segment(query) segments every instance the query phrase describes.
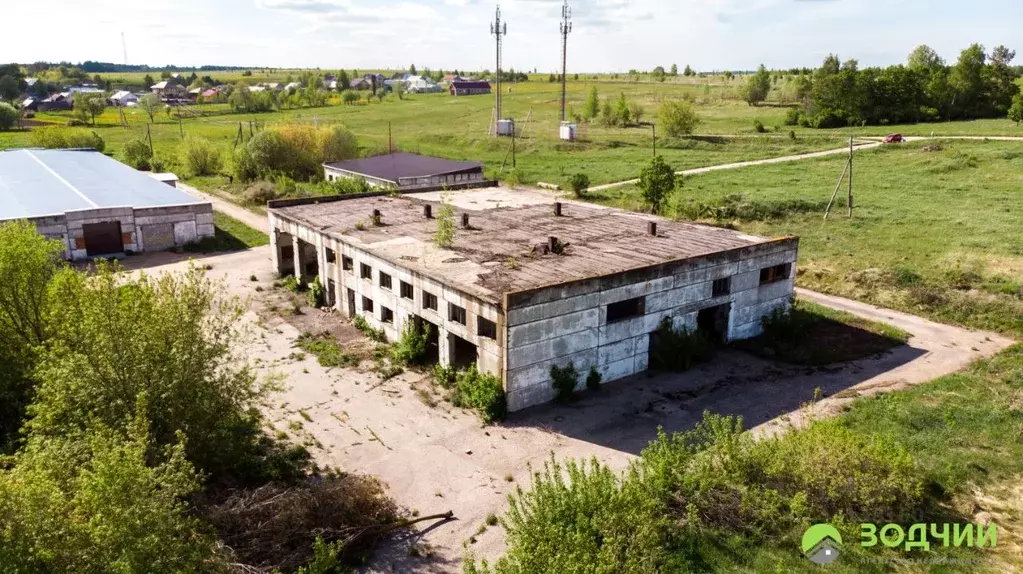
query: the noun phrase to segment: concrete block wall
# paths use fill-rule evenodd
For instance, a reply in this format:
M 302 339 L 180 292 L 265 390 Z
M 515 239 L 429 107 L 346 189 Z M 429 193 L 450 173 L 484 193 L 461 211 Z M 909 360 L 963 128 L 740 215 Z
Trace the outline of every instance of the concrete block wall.
M 757 336 L 761 331 L 760 318 L 776 308 L 788 305 L 793 290 L 798 239 L 790 239 L 717 254 L 711 256 L 509 296 L 507 361 L 505 377 L 509 408 L 514 411 L 553 400 L 555 393 L 551 385 L 549 372 L 552 365 L 565 366 L 571 361 L 579 372 L 579 389 L 583 386 L 590 368 L 595 367 L 607 382 L 645 371 L 649 365 L 649 338 L 664 318 L 669 318 L 676 327 L 696 328 L 699 310 L 729 304 L 727 340 L 735 340 Z M 607 323 L 607 305 L 644 296 L 644 315 Z M 788 279 L 760 286 L 760 269 L 784 263 L 792 264 Z M 729 294 L 714 297 L 712 287 L 714 280 L 731 277 L 731 288 Z
M 208 237 L 212 237 L 215 233 L 212 205 L 208 203 L 187 205 L 146 208 L 138 208 L 134 210 L 134 223 L 139 232 L 136 238 L 139 252 L 151 249 L 145 243 L 146 231 L 152 225 L 154 231 L 158 228 L 169 226 L 173 237 L 173 245 L 179 246 Z M 167 244 L 151 247 L 155 249 L 168 248 Z
M 79 210 L 69 211 L 65 213 L 68 241 L 71 257 L 75 260 L 88 258 L 87 250 L 83 247 L 78 249 L 78 240 L 84 238 L 83 225 L 88 224 L 116 221 L 120 222 L 121 234 L 130 236 L 128 242 L 122 242 L 124 250 L 136 252 L 141 251 L 137 243 L 137 235 L 135 227 L 134 212 L 133 207 L 127 207 L 121 207 Z
M 440 361 L 444 365 L 448 364 L 450 349 L 446 334 L 453 334 L 477 346 L 477 362 L 479 370 L 501 376 L 503 369 L 503 353 L 505 332 L 503 315 L 499 307 L 385 260 L 359 246 L 346 243 L 270 213 L 271 243 L 280 245 L 290 238 L 301 243 L 296 253 L 303 253 L 309 245 L 314 247 L 319 266 L 321 283 L 326 289 L 333 279 L 335 286 L 335 308 L 348 316 L 347 289 L 354 290 L 356 314 L 362 315 L 372 327 L 383 329 L 389 341 L 398 340 L 407 320 L 417 315 L 438 328 Z M 476 319 L 479 315 L 497 324 L 497 339 L 478 336 Z M 466 325 L 448 320 L 448 302 L 466 309 Z M 423 291 L 428 292 L 438 298 L 437 310 L 423 309 Z M 413 299 L 401 298 L 400 285 L 402 281 L 413 285 Z M 394 314 L 393 323 L 382 323 L 382 307 L 388 307 Z M 386 289 L 380 285 L 380 272 L 391 275 L 391 289 Z M 362 301 L 363 296 L 373 301 L 373 314 L 363 312 Z M 361 276 L 361 263 L 372 267 L 372 278 L 364 280 Z M 271 249 L 276 270 L 282 271 L 279 249 Z M 351 257 L 353 264 L 351 271 L 343 270 L 343 257 Z M 329 264 L 326 259 L 327 247 L 335 252 L 335 261 Z

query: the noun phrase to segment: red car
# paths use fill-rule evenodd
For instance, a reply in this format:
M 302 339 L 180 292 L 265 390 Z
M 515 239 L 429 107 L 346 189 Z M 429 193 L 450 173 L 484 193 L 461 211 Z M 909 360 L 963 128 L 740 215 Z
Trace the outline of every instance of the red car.
M 886 136 L 883 140 L 884 143 L 901 143 L 905 141 L 902 134 L 893 133 Z

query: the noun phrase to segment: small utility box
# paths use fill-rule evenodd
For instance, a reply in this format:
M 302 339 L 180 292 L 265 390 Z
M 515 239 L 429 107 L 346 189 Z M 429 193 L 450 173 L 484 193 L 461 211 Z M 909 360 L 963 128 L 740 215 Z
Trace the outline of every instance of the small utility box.
M 567 141 L 575 141 L 576 137 L 577 125 L 572 123 L 566 122 L 562 122 L 560 125 L 560 139 Z
M 497 125 L 497 135 L 502 136 L 512 136 L 514 133 L 514 120 L 510 118 L 498 120 Z

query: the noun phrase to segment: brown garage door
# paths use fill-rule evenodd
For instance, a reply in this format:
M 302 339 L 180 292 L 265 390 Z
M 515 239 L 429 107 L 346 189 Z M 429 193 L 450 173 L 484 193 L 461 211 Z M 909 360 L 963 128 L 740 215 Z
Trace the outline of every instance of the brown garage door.
M 113 254 L 123 252 L 122 238 L 121 233 L 121 225 L 119 221 L 83 224 L 83 235 L 85 240 L 87 255 L 92 256 Z

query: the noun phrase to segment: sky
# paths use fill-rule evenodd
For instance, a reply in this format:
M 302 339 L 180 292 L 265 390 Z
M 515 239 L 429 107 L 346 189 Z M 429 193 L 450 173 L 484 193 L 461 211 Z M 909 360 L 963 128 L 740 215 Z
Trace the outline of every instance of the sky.
M 82 0 L 49 0 L 43 9 L 32 2 L 4 1 L 4 21 L 23 25 L 3 25 L 0 35 L 0 62 L 71 61 L 92 60 L 123 63 L 122 31 L 129 64 L 192 66 L 206 64 L 269 67 L 340 69 L 403 69 L 414 63 L 418 68 L 474 70 L 494 69 L 494 38 L 488 33 L 497 4 L 489 0 Z M 1023 2 L 1017 0 L 644 0 L 569 0 L 574 16 L 568 51 L 568 73 L 609 72 L 691 65 L 696 70 L 749 70 L 764 62 L 769 68 L 814 67 L 829 53 L 858 60 L 862 66 L 902 63 L 915 45 L 928 44 L 950 62 L 970 43 L 979 42 L 989 50 L 1000 43 L 1023 51 L 1019 23 L 1023 21 Z M 562 0 L 502 0 L 500 8 L 509 31 L 505 39 L 503 67 L 550 72 L 560 70 L 559 24 Z

